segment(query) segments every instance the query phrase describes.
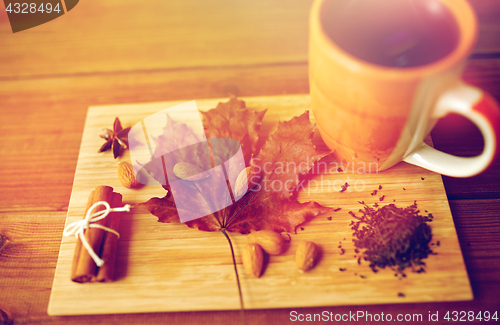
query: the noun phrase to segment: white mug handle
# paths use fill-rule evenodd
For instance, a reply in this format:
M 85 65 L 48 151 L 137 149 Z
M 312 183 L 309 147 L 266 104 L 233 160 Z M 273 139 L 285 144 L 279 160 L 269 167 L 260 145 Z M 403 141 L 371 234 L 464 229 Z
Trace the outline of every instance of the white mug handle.
M 404 161 L 444 175 L 456 177 L 468 177 L 476 175 L 482 172 L 492 163 L 499 150 L 500 138 L 500 110 L 498 105 L 492 97 L 492 96 L 477 88 L 461 83 L 458 85 L 442 94 L 438 99 L 434 112 L 434 116 L 438 118 L 444 117 L 447 113 L 457 113 L 471 120 L 479 129 L 483 135 L 484 143 L 484 147 L 483 151 L 480 155 L 473 157 L 459 157 L 442 152 L 431 147 L 424 143 L 414 151 L 404 158 Z

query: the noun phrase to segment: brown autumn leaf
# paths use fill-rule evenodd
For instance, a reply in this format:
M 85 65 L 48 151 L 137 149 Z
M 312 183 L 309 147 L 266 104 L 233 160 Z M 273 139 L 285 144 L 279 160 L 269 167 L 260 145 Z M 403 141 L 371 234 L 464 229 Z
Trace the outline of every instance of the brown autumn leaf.
M 253 157 L 259 137 L 260 125 L 265 112 L 256 112 L 246 109 L 243 101 L 232 98 L 227 102 L 219 104 L 216 108 L 202 114 L 205 133 L 209 139 L 212 156 L 215 166 L 228 160 L 235 153 L 234 140 L 239 141 L 245 160 L 226 171 L 229 183 L 233 185 L 241 170 L 249 166 L 260 176 L 254 179 L 259 181 L 248 193 L 232 204 L 230 196 L 226 195 L 227 207 L 187 222 L 187 226 L 205 231 L 215 231 L 219 230 L 246 233 L 256 230 L 266 229 L 281 232 L 294 232 L 299 225 L 331 209 L 314 202 L 298 203 L 297 198 L 297 187 L 302 185 L 299 182 L 299 175 L 307 173 L 317 161 L 330 153 L 318 151 L 312 143 L 314 125 L 310 123 L 308 111 L 286 122 L 280 122 L 277 130 L 266 142 L 257 157 Z M 193 181 L 178 180 L 186 186 L 175 192 L 176 199 L 187 200 L 192 204 L 184 206 L 180 212 L 174 201 L 170 184 L 163 185 L 168 191 L 164 198 L 153 198 L 146 202 L 139 204 L 158 217 L 159 222 L 180 222 L 178 213 L 195 216 L 199 212 L 194 206 L 220 201 L 228 187 L 226 182 L 215 183 L 209 179 L 225 176 L 213 169 L 211 177 Z M 184 154 L 180 152 L 174 157 L 167 158 L 167 166 L 173 166 L 181 161 L 193 164 L 205 170 L 210 169 L 205 160 L 201 160 L 190 152 Z M 165 166 L 153 161 L 144 167 L 154 178 Z M 184 131 L 178 141 L 193 134 L 187 130 L 183 129 L 183 125 L 170 120 L 170 127 Z M 196 152 L 206 154 L 207 148 L 196 148 Z
M 245 163 L 248 163 L 251 156 L 255 151 L 257 142 L 259 138 L 260 125 L 266 111 L 257 112 L 246 109 L 245 102 L 232 96 L 229 101 L 225 103 L 218 103 L 216 108 L 205 112 L 201 112 L 203 119 L 203 123 L 207 138 L 228 138 L 236 140 L 240 142 L 245 159 Z
M 254 156 L 259 138 L 260 125 L 265 112 L 255 112 L 246 109 L 243 101 L 232 98 L 226 103 L 221 103 L 214 109 L 202 114 L 205 133 L 208 139 L 184 150 L 182 139 L 191 138 L 195 135 L 186 126 L 169 119 L 164 134 L 174 134 L 167 141 L 177 149 L 159 159 L 154 160 L 143 167 L 168 190 L 164 198 L 153 198 L 146 202 L 139 204 L 156 216 L 160 222 L 180 222 L 179 215 L 193 219 L 185 223 L 190 227 L 205 231 L 221 231 L 229 242 L 238 287 L 243 323 L 246 323 L 242 295 L 233 247 L 227 231 L 248 233 L 254 230 L 295 231 L 298 226 L 315 216 L 331 209 L 314 202 L 298 203 L 297 198 L 297 190 L 302 185 L 299 181 L 299 175 L 307 173 L 315 162 L 328 154 L 317 150 L 312 143 L 314 127 L 310 122 L 308 112 L 287 122 L 279 123 L 277 130 L 264 145 L 257 157 Z M 200 218 L 200 206 L 207 206 L 213 211 Z M 201 170 L 211 175 L 192 178 Z M 248 184 L 249 192 L 240 188 L 241 184 Z M 251 179 L 242 180 L 242 173 Z M 224 208 L 214 207 L 221 202 Z M 161 152 L 171 152 L 163 147 Z M 233 159 L 241 154 L 241 159 Z

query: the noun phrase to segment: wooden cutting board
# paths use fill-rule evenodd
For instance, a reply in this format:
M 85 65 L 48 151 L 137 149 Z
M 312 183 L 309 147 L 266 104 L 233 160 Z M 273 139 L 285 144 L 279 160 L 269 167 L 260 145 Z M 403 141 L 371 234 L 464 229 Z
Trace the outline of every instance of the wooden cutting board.
M 380 173 L 359 173 L 359 166 L 338 171 L 333 167 L 336 162 L 326 159 L 329 172 L 310 176 L 306 179 L 309 185 L 299 193 L 299 202 L 314 200 L 323 205 L 342 209 L 318 217 L 306 224 L 294 234 L 287 250 L 283 255 L 270 257 L 262 278 L 252 278 L 241 265 L 241 253 L 246 241 L 245 235 L 231 233 L 246 309 L 398 303 L 471 300 L 473 297 L 442 180 L 440 175 L 403 163 Z M 49 315 L 63 315 L 240 309 L 238 291 L 228 242 L 220 232 L 208 233 L 189 228 L 183 224 L 165 224 L 157 222 L 157 218 L 146 212 L 134 209 L 129 213 L 122 213 L 117 261 L 116 281 L 111 283 L 78 284 L 70 281 L 70 272 L 76 240 L 75 236 L 63 237 L 48 309 Z M 407 277 L 399 280 L 389 268 L 373 274 L 366 261 L 358 265 L 353 246 L 349 211 L 357 212 L 361 206 L 358 201 L 383 204 L 394 203 L 402 208 L 410 205 L 416 200 L 420 210 L 432 213 L 435 220 L 431 223 L 434 239 L 432 249 L 438 254 L 428 257 L 426 273 L 406 272 Z M 115 161 L 111 152 L 96 153 L 103 141 L 99 136 L 104 128 L 111 127 L 115 117 L 119 117 L 125 127 L 135 125 L 145 117 L 185 101 L 89 107 L 66 221 L 66 225 L 83 218 L 89 193 L 98 185 L 109 185 L 122 194 L 125 203 L 133 204 L 143 202 L 154 196 L 162 197 L 166 192 L 159 186 L 147 186 L 134 190 L 123 188 L 117 177 L 117 166 L 120 161 L 130 161 L 129 151 Z M 243 98 L 249 107 L 259 110 L 268 108 L 261 131 L 267 135 L 274 131 L 278 121 L 288 120 L 310 109 L 310 97 L 306 95 L 286 95 L 282 96 Z M 295 266 L 295 251 L 299 242 L 304 240 L 313 241 L 321 247 L 321 257 L 316 267 L 307 273 L 300 273 Z M 224 99 L 196 100 L 199 110 L 208 110 Z M 346 192 L 339 192 L 340 186 L 346 182 L 351 185 Z M 325 146 L 316 134 L 314 141 L 319 146 Z M 340 242 L 345 252 L 342 256 L 338 247 Z M 378 194 L 370 195 L 377 188 Z

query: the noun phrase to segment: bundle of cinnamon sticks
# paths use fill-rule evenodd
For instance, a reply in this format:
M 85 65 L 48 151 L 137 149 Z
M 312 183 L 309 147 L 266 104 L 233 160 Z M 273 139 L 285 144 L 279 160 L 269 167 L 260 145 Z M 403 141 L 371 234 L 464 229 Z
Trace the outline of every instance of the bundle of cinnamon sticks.
M 109 282 L 113 281 L 114 276 L 118 237 L 116 234 L 97 228 L 89 228 L 85 230 L 85 238 L 94 251 L 105 263 L 100 267 L 98 267 L 78 237 L 73 262 L 71 276 L 72 281 L 81 283 L 92 282 Z M 94 203 L 101 201 L 107 201 L 113 209 L 122 205 L 122 195 L 118 193 L 114 193 L 112 187 L 106 186 L 98 186 L 95 190 L 91 192 L 85 212 L 87 213 Z M 95 223 L 112 229 L 118 231 L 120 219 L 120 212 L 110 212 L 106 218 L 96 221 Z M 94 213 L 105 209 L 102 205 L 93 210 Z

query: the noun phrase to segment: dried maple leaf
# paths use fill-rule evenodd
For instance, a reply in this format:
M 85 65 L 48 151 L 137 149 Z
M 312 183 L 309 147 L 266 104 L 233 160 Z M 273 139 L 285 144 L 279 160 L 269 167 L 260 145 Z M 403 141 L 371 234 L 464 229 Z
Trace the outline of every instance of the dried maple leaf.
M 245 159 L 245 163 L 248 163 L 251 156 L 255 151 L 257 142 L 259 138 L 260 125 L 266 111 L 257 112 L 246 109 L 245 102 L 237 99 L 236 97 L 231 97 L 229 101 L 225 103 L 219 103 L 216 108 L 205 112 L 201 112 L 207 138 L 228 138 L 236 140 L 240 142 Z
M 230 158 L 234 151 L 225 149 L 231 145 L 214 145 L 215 140 L 223 141 L 233 139 L 240 142 L 246 165 L 226 171 L 229 183 L 233 184 L 240 171 L 249 165 L 258 171 L 261 176 L 258 184 L 244 196 L 234 203 L 221 210 L 185 223 L 190 227 L 205 231 L 225 231 L 245 233 L 265 229 L 281 232 L 294 232 L 299 225 L 330 209 L 315 202 L 298 203 L 296 187 L 299 183 L 299 175 L 307 173 L 312 167 L 314 163 L 330 152 L 319 152 L 312 143 L 314 125 L 310 123 L 308 112 L 285 122 L 279 123 L 277 130 L 264 145 L 257 157 L 253 157 L 259 137 L 260 125 L 265 112 L 254 112 L 246 109 L 243 101 L 232 98 L 226 103 L 221 103 L 214 109 L 202 114 L 206 134 L 211 144 L 213 161 L 217 164 Z M 176 198 L 188 200 L 194 204 L 183 207 L 183 213 L 194 215 L 199 212 L 192 207 L 197 204 L 201 205 L 216 201 L 227 187 L 227 183 L 213 184 L 207 178 L 194 182 L 186 181 L 186 189 L 175 192 Z M 169 183 L 163 186 L 170 192 L 163 198 L 153 198 L 141 205 L 157 217 L 160 222 L 179 222 L 178 210 L 171 194 Z M 170 156 L 166 166 L 172 166 L 180 162 L 187 162 L 207 170 L 207 166 L 191 150 L 184 155 L 181 149 L 176 155 Z M 145 166 L 146 170 L 155 178 L 162 178 L 164 165 L 157 160 Z M 182 136 L 168 141 L 180 141 L 195 134 L 184 128 L 182 124 L 170 120 L 167 127 L 182 130 Z M 204 151 L 199 149 L 194 151 L 199 153 Z M 197 195 L 193 195 L 193 190 L 197 191 Z
M 192 216 L 193 220 L 186 222 L 187 226 L 204 231 L 221 231 L 227 239 L 230 246 L 239 294 L 243 323 L 246 324 L 242 295 L 233 247 L 227 231 L 246 233 L 256 230 L 273 230 L 279 232 L 294 232 L 299 225 L 318 215 L 331 209 L 314 202 L 299 203 L 296 196 L 299 183 L 299 175 L 307 173 L 312 167 L 314 163 L 330 152 L 319 152 L 312 143 L 314 125 L 310 123 L 308 112 L 285 122 L 279 123 L 277 130 L 264 145 L 257 157 L 254 156 L 259 138 L 260 125 L 265 112 L 256 112 L 246 109 L 243 101 L 232 98 L 227 102 L 218 104 L 216 108 L 202 114 L 204 127 L 208 142 L 200 141 L 185 124 L 178 123 L 168 118 L 165 134 L 175 135 L 171 137 L 159 138 L 154 157 L 159 156 L 161 152 L 170 152 L 161 159 L 154 159 L 144 167 L 152 177 L 160 182 L 167 191 L 167 195 L 162 198 L 153 198 L 139 205 L 145 208 L 158 218 L 159 222 L 180 222 L 179 212 L 186 216 Z M 231 194 L 225 196 L 230 183 L 236 186 L 235 193 L 239 193 L 237 180 L 240 174 L 248 172 L 251 181 L 257 174 L 258 183 L 245 195 L 235 201 Z M 192 180 L 187 180 L 191 176 L 188 169 L 210 171 L 211 176 Z M 225 164 L 240 148 L 244 158 L 232 164 Z M 199 218 L 200 209 L 195 207 L 204 206 L 211 206 L 213 212 Z M 180 165 L 188 177 L 187 179 L 173 171 Z M 190 202 L 180 207 L 175 204 L 173 195 L 179 202 Z M 176 183 L 174 195 L 169 180 Z M 220 203 L 226 208 L 218 209 L 212 205 Z M 185 149 L 184 143 L 197 143 Z M 227 167 L 218 169 L 211 167 L 220 165 Z M 220 202 L 224 196 L 226 202 Z M 184 186 L 178 187 L 180 181 Z

